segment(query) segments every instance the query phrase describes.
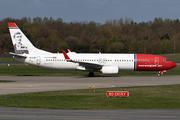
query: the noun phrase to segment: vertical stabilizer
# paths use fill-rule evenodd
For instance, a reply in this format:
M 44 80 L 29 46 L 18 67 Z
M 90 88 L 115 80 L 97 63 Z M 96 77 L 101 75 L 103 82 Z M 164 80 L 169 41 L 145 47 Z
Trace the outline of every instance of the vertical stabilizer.
M 32 54 L 39 53 L 41 54 L 50 53 L 45 51 L 41 50 L 40 50 L 33 46 L 33 45 L 29 40 L 18 27 L 15 23 L 8 23 L 10 33 L 12 41 L 14 48 L 16 54 Z

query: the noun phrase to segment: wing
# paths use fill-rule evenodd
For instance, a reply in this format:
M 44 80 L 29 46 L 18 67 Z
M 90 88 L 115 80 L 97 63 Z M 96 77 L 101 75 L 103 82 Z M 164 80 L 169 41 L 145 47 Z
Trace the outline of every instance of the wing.
M 83 67 L 87 70 L 96 70 L 94 71 L 99 70 L 103 67 L 104 66 L 99 64 L 86 62 L 82 61 L 84 62 L 80 61 L 75 61 L 69 58 L 69 56 L 64 52 L 66 51 L 62 50 L 64 56 L 67 62 L 79 63 L 77 64 L 79 64 L 79 66 Z

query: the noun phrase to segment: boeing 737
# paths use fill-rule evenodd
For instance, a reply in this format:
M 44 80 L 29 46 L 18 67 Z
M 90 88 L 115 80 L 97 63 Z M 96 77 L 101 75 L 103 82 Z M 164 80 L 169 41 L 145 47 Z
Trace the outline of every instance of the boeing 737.
M 163 72 L 176 66 L 176 63 L 175 63 L 164 57 L 156 55 L 144 54 L 106 54 L 96 53 L 98 54 L 90 53 L 90 54 L 71 52 L 68 48 L 68 53 L 67 53 L 63 50 L 62 49 L 62 53 L 53 53 L 38 49 L 38 48 L 34 47 L 34 46 L 18 27 L 15 23 L 8 23 L 10 33 L 15 52 L 15 53 L 10 52 L 9 54 L 13 55 L 13 58 L 18 61 L 35 66 L 36 66 L 49 69 L 64 70 L 73 70 L 90 71 L 89 76 L 94 76 L 94 71 L 98 71 L 102 73 L 103 74 L 117 74 L 121 71 L 158 71 L 157 77 L 158 76 L 160 76 Z

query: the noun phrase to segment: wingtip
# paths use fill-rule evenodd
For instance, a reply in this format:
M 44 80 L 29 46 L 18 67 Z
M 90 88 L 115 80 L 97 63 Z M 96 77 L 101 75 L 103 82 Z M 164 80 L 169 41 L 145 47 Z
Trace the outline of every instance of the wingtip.
M 62 50 L 63 53 L 66 51 Z
M 72 52 L 69 50 L 71 49 L 66 49 L 68 50 L 68 53 Z

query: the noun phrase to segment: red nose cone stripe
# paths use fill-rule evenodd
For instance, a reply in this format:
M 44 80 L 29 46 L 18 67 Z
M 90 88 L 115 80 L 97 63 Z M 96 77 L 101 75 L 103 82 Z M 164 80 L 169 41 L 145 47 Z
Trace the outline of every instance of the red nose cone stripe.
M 172 67 L 176 67 L 178 65 L 176 63 L 172 62 Z

